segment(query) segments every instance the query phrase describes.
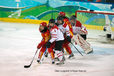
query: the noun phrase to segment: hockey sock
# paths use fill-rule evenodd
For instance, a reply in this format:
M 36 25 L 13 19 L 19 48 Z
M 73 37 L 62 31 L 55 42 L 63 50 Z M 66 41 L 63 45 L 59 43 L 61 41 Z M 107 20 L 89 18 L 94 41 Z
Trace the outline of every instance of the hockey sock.
M 55 50 L 55 52 L 57 55 L 60 61 L 62 61 L 63 57 L 63 52 L 61 51 Z
M 70 47 L 68 46 L 66 47 L 65 48 L 66 52 L 70 55 L 72 52 Z
M 41 59 L 41 58 L 43 54 L 42 50 L 41 52 L 40 50 L 38 58 Z
M 52 59 L 54 59 L 54 52 L 51 52 L 50 54 Z

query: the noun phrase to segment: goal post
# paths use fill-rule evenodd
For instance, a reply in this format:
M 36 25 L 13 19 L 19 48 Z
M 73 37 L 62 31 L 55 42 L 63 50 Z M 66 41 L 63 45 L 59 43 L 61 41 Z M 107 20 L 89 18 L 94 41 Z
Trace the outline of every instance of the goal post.
M 82 23 L 89 26 L 89 25 L 92 25 L 91 27 L 88 27 L 88 29 L 92 29 L 92 26 L 93 26 L 93 29 L 95 29 L 96 28 L 97 30 L 101 30 L 100 28 L 102 27 L 96 28 L 97 26 L 104 26 L 107 22 L 105 19 L 108 19 L 105 17 L 107 15 L 109 18 L 111 26 L 114 27 L 114 25 L 111 24 L 114 22 L 114 12 L 113 13 L 108 13 L 108 12 L 98 12 L 98 11 L 84 11 L 84 10 L 79 10 L 75 12 L 75 14 L 78 20 L 81 21 L 81 23 Z M 113 31 L 114 31 L 114 28 Z M 95 26 L 96 26 L 96 27 Z M 94 27 L 95 27 L 95 28 Z

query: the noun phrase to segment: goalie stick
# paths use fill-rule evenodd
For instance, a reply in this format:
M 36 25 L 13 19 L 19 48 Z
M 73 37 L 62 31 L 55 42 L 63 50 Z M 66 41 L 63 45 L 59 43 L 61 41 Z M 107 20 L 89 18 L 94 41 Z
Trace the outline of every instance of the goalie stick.
M 83 56 L 83 55 L 75 46 L 72 42 L 71 43 L 79 53 Z

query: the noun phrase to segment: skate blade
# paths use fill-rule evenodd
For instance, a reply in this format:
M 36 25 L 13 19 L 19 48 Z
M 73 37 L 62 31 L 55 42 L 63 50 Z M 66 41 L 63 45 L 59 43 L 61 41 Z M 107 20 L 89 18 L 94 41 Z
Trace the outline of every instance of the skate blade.
M 65 62 L 61 63 L 56 63 L 56 65 L 63 65 L 64 63 Z

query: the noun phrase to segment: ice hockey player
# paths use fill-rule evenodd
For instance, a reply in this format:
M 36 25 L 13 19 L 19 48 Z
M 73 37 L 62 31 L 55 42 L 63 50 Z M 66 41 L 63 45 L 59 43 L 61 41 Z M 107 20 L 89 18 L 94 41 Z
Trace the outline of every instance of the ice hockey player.
M 45 22 L 40 23 L 39 31 L 41 32 L 42 39 L 41 42 L 38 45 L 37 48 L 40 49 L 40 52 L 39 51 L 38 60 L 37 61 L 38 63 L 40 63 L 40 61 L 45 51 L 48 50 L 48 53 L 51 55 L 51 58 L 52 58 L 52 64 L 56 63 L 54 62 L 54 52 L 53 52 L 53 47 L 51 46 L 50 48 L 47 49 L 46 44 L 50 38 L 50 31 L 48 30 L 47 23 Z M 41 49 L 40 49 L 41 48 Z
M 69 45 L 69 44 L 71 41 L 72 35 L 70 33 L 69 26 L 64 22 L 64 18 L 60 16 L 58 16 L 57 19 L 58 27 L 62 32 L 64 35 L 65 41 L 64 39 L 63 48 L 65 48 L 65 50 L 69 53 L 69 57 L 67 58 L 70 58 L 74 56 L 74 54 L 73 54 Z
M 64 64 L 63 56 L 64 56 L 63 52 L 62 51 L 62 46 L 64 41 L 64 37 L 62 32 L 60 30 L 55 24 L 55 20 L 54 19 L 50 19 L 49 22 L 49 26 L 48 24 L 49 28 L 51 37 L 49 41 L 47 42 L 46 47 L 49 48 L 51 47 L 51 43 L 52 45 L 55 41 L 55 45 L 54 50 L 56 55 L 57 53 L 57 56 L 60 62 L 58 63 L 57 64 L 57 65 Z
M 64 17 L 63 18 L 64 23 L 65 22 L 69 21 L 69 20 L 68 16 L 67 18 L 65 12 L 59 12 L 58 16 Z
M 73 32 L 71 23 L 70 22 L 68 16 L 67 18 L 65 12 L 59 12 L 59 14 L 58 15 L 62 17 L 64 22 L 69 26 L 70 33 L 73 37 Z
M 72 15 L 70 18 L 71 26 L 72 24 L 73 34 L 76 35 L 77 33 L 81 35 L 79 36 L 83 36 L 81 37 L 84 38 L 85 41 L 87 37 L 87 33 L 88 33 L 85 26 L 82 25 L 80 21 L 77 20 L 75 15 Z
M 86 54 L 88 54 L 92 52 L 93 52 L 93 50 L 89 43 L 86 41 L 86 36 L 88 32 L 87 33 L 86 27 L 83 26 L 80 22 L 81 21 L 76 20 L 76 16 L 74 15 L 70 17 L 70 21 L 72 26 L 73 31 L 73 35 L 74 34 L 72 39 L 74 40 L 76 44 L 77 44 L 83 49 Z

